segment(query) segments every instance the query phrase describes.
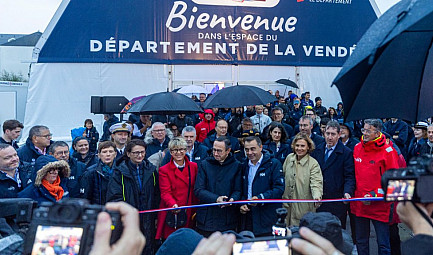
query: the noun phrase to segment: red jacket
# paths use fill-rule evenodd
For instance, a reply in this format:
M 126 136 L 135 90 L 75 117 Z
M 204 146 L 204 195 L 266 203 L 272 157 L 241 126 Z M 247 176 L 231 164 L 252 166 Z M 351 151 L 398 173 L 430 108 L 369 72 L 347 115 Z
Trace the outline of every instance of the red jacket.
M 197 164 L 188 160 L 188 157 L 185 157 L 185 167 L 182 172 L 177 168 L 173 162 L 173 159 L 165 165 L 159 168 L 159 181 L 161 196 L 160 208 L 165 208 L 172 207 L 175 203 L 179 206 L 185 206 L 187 201 L 188 195 L 189 176 L 188 169 L 189 167 L 191 174 L 191 184 L 188 205 L 197 204 L 198 201 L 193 192 L 198 169 Z M 168 212 L 158 212 L 158 224 L 157 228 L 156 239 L 164 238 L 165 239 L 177 229 L 168 227 L 165 222 L 166 214 Z M 191 209 L 187 209 L 187 213 L 188 219 L 185 227 L 191 228 L 194 227 L 192 216 L 195 212 Z
M 373 191 L 379 196 L 383 196 L 381 181 L 382 174 L 389 169 L 399 168 L 397 152 L 391 146 L 386 144 L 386 139 L 382 133 L 378 138 L 365 144 L 362 137 L 360 142 L 355 146 L 353 154 L 355 165 L 355 174 L 356 182 L 355 197 L 363 197 Z M 351 210 L 356 216 L 363 217 L 384 222 L 389 222 L 390 216 L 391 203 L 387 202 L 377 201 L 378 202 L 373 202 L 369 205 L 365 205 L 361 202 L 351 202 Z
M 207 135 L 211 130 L 215 129 L 215 123 L 214 119 L 215 115 L 211 109 L 207 109 L 206 108 L 205 113 L 209 113 L 212 114 L 212 119 L 209 121 L 204 118 L 204 113 L 203 116 L 202 121 L 195 126 L 197 136 L 196 140 L 200 142 L 201 144 L 206 139 Z

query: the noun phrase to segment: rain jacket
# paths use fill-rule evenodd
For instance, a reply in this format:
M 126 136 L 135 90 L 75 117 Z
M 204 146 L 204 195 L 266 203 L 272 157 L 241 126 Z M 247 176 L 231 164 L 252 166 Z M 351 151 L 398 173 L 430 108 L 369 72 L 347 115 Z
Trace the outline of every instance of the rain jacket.
M 379 137 L 372 141 L 364 142 L 362 136 L 361 142 L 356 145 L 353 152 L 355 168 L 355 176 L 356 182 L 355 197 L 359 198 L 369 194 L 373 196 L 383 197 L 383 192 L 381 184 L 381 178 L 384 172 L 390 169 L 399 168 L 397 152 L 393 149 L 392 145 L 387 145 L 385 135 L 381 134 Z M 389 222 L 390 218 L 391 202 L 374 201 L 369 205 L 365 205 L 361 202 L 351 202 L 351 212 L 359 217 L 363 217 L 383 222 Z
M 215 129 L 215 125 L 216 123 L 214 119 L 215 115 L 211 109 L 206 109 L 205 112 L 206 113 L 212 114 L 212 117 L 210 121 L 206 120 L 203 115 L 202 119 L 204 119 L 202 121 L 195 126 L 197 137 L 197 139 L 195 139 L 201 143 L 206 139 L 207 135 L 211 130 Z

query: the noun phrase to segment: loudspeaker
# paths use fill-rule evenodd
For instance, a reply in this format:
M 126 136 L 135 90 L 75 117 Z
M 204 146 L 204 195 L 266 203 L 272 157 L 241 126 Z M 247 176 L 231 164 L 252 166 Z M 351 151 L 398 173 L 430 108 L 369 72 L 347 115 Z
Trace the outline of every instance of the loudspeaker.
M 91 96 L 91 113 L 98 114 L 119 114 L 126 104 L 128 104 L 129 100 L 123 96 Z

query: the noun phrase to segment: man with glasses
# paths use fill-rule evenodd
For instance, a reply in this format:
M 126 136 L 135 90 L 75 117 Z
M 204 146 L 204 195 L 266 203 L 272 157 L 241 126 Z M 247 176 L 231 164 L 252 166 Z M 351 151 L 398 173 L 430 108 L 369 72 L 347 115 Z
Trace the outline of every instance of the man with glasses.
M 147 145 L 146 152 L 146 159 L 150 157 L 152 155 L 160 151 L 162 151 L 168 148 L 168 144 L 173 137 L 172 132 L 168 129 L 167 129 L 163 123 L 159 122 L 155 122 L 149 130 L 147 131 L 146 136 L 144 140 Z
M 282 122 L 284 117 L 284 113 L 283 109 L 278 106 L 277 106 L 272 109 L 272 119 L 273 121 L 281 123 L 286 131 L 287 137 L 291 137 L 294 135 L 293 130 L 293 128 L 289 125 L 285 123 Z M 267 140 L 269 138 L 267 137 L 269 128 L 270 125 L 269 125 L 265 127 L 261 135 L 261 137 L 264 139 L 262 140 Z
M 217 138 L 213 144 L 213 156 L 208 158 L 200 164 L 194 190 L 195 195 L 199 199 L 201 204 L 226 202 L 235 201 L 240 199 L 241 195 L 240 163 L 231 155 L 231 144 L 228 138 L 222 136 Z M 196 222 L 197 220 L 197 229 L 199 233 L 206 237 L 210 236 L 214 231 L 220 231 L 235 230 L 238 224 L 239 213 L 236 206 L 226 205 L 201 208 L 197 209 Z
M 38 125 L 32 127 L 29 132 L 29 135 L 26 141 L 25 145 L 18 149 L 18 156 L 22 162 L 34 163 L 38 157 L 42 156 L 47 154 L 47 150 L 51 143 L 52 134 L 50 132 L 49 128 L 45 126 Z
M 253 130 L 253 125 L 252 120 L 248 117 L 246 117 L 242 119 L 241 124 L 239 129 L 234 132 L 233 132 L 232 136 L 237 138 L 241 138 L 243 133 L 246 131 L 251 130 Z
M 361 130 L 363 134 L 361 138 L 361 142 L 356 145 L 353 153 L 355 168 L 356 187 L 355 192 L 355 197 L 383 197 L 384 195 L 381 184 L 381 178 L 384 172 L 393 168 L 398 168 L 398 156 L 395 150 L 391 146 L 387 144 L 385 136 L 381 133 L 382 127 L 382 121 L 378 119 L 368 119 L 364 121 L 364 128 Z M 373 225 L 377 236 L 378 250 L 378 254 L 391 254 L 389 226 L 388 224 L 390 217 L 391 203 L 382 201 L 377 201 L 371 202 L 366 201 L 362 202 L 354 202 L 350 203 L 351 211 L 355 216 L 355 229 L 357 250 L 359 255 L 369 254 L 370 221 Z
M 323 194 L 322 199 L 337 199 L 344 198 L 349 199 L 354 195 L 355 185 L 355 180 L 354 165 L 352 151 L 339 140 L 341 133 L 339 122 L 332 120 L 327 123 L 325 130 L 325 143 L 323 143 L 314 150 L 311 156 L 315 158 L 319 164 L 323 175 Z M 317 212 L 330 212 L 340 219 L 342 228 L 346 229 L 346 221 L 348 209 L 348 204 L 341 202 L 337 202 L 333 203 L 323 203 L 317 210 Z
M 71 171 L 68 180 L 67 185 L 69 192 L 69 196 L 73 198 L 80 198 L 80 189 L 79 182 L 82 176 L 86 170 L 86 165 L 72 157 L 70 157 L 68 144 L 62 141 L 55 141 L 49 148 L 49 154 L 58 160 L 62 160 L 66 161 L 69 165 Z
M 240 149 L 239 143 L 237 139 L 233 137 L 228 135 L 228 123 L 224 119 L 220 119 L 216 122 L 215 129 L 216 133 L 209 136 L 204 140 L 203 144 L 209 148 L 210 150 L 213 146 L 213 144 L 216 139 L 220 137 L 224 136 L 230 140 L 231 144 L 231 150 L 234 152 Z

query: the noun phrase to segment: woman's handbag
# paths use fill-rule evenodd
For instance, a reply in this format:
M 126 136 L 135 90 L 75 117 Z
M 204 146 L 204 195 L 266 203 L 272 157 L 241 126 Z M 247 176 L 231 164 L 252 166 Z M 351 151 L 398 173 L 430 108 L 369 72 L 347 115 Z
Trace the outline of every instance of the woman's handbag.
M 179 213 L 176 214 L 171 211 L 168 211 L 166 215 L 165 223 L 171 228 L 177 229 L 185 226 L 187 222 L 187 214 L 186 209 L 181 209 Z M 189 198 L 191 185 L 191 176 L 190 167 L 188 166 L 189 181 L 188 190 L 188 194 L 187 198 L 186 205 L 188 205 Z

